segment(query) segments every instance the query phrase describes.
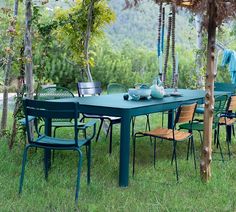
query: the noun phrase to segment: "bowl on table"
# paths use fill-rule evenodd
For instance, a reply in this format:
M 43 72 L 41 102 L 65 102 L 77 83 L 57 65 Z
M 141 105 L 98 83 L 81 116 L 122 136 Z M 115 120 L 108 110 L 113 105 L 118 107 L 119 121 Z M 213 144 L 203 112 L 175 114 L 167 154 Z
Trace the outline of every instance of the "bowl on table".
M 130 95 L 133 100 L 148 99 L 150 97 L 151 93 L 151 89 L 149 88 L 144 88 L 140 87 L 142 88 L 130 88 L 128 91 L 129 97 Z

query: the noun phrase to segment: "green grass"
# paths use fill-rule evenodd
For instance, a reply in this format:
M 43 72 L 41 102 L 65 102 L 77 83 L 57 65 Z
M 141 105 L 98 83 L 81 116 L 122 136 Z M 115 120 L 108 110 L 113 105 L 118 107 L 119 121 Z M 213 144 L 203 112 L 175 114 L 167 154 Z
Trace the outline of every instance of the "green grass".
M 199 169 L 195 172 L 192 158 L 186 162 L 186 143 L 181 143 L 178 147 L 178 151 L 180 182 L 176 183 L 174 168 L 170 163 L 172 144 L 169 142 L 158 142 L 157 148 L 157 165 L 155 169 L 152 164 L 153 156 L 153 148 L 148 139 L 139 139 L 137 145 L 136 172 L 133 178 L 130 170 L 130 179 L 128 188 L 119 188 L 118 183 L 119 155 L 119 128 L 117 125 L 114 132 L 113 152 L 111 156 L 108 153 L 108 143 L 103 135 L 100 142 L 93 142 L 92 147 L 92 157 L 91 184 L 87 187 L 86 180 L 86 158 L 83 162 L 83 168 L 81 182 L 81 188 L 78 208 L 75 207 L 74 200 L 77 165 L 77 153 L 57 151 L 49 175 L 49 180 L 45 182 L 43 168 L 43 150 L 31 150 L 28 157 L 22 196 L 18 195 L 19 180 L 24 141 L 19 141 L 10 153 L 7 147 L 7 139 L 2 138 L 0 145 L 0 211 L 236 211 L 236 169 L 235 156 L 229 161 L 227 155 L 225 155 L 225 163 L 220 162 L 220 153 L 213 153 L 212 172 L 212 177 L 210 182 L 206 184 L 201 182 L 200 178 Z M 197 146 L 198 167 L 199 165 L 200 144 L 198 134 L 196 134 L 195 139 Z M 136 129 L 143 129 L 145 120 L 140 117 Z M 226 153 L 225 135 L 222 129 L 221 141 L 224 148 L 224 152 Z M 64 136 L 70 132 L 64 130 L 59 133 Z M 233 152 L 235 155 L 235 138 L 233 138 Z M 153 115 L 152 117 L 152 124 L 157 117 Z M 214 151 L 218 151 L 214 146 Z

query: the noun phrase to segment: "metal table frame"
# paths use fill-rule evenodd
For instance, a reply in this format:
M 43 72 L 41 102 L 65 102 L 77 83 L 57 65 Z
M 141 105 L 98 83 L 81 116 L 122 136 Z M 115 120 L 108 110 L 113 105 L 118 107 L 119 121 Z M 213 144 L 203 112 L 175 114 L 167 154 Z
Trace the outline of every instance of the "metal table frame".
M 123 94 L 116 94 L 96 96 L 86 97 L 79 97 L 56 100 L 53 101 L 61 101 L 65 102 L 69 101 L 78 103 L 78 108 L 81 114 L 82 113 L 97 115 L 101 115 L 116 116 L 121 117 L 120 145 L 119 177 L 119 186 L 123 187 L 127 187 L 129 182 L 129 165 L 130 143 L 130 124 L 132 116 L 136 116 L 154 113 L 166 111 L 169 111 L 168 116 L 168 125 L 169 129 L 172 126 L 174 117 L 173 112 L 176 108 L 182 104 L 190 102 L 198 102 L 199 104 L 203 104 L 205 95 L 205 91 L 201 90 L 195 90 L 179 89 L 179 92 L 183 95 L 178 97 L 166 97 L 162 99 L 153 99 L 136 101 L 123 99 Z M 226 94 L 226 92 L 215 92 L 215 96 L 216 95 Z M 48 128 L 50 128 L 50 123 L 48 123 Z M 50 164 L 47 160 L 46 162 Z

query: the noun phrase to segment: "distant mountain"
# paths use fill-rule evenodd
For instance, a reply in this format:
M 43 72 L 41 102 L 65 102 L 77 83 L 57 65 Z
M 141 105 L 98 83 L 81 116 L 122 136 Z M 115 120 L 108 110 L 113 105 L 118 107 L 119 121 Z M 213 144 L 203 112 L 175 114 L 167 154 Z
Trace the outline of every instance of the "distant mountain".
M 116 14 L 116 21 L 109 26 L 105 30 L 106 34 L 111 41 L 114 47 L 118 47 L 124 44 L 124 41 L 128 40 L 132 42 L 138 46 L 142 46 L 146 47 L 150 49 L 156 49 L 157 37 L 158 20 L 158 16 L 159 10 L 158 5 L 153 3 L 153 0 L 143 0 L 143 3 L 138 7 L 133 8 L 124 10 L 125 0 L 109 0 L 109 4 Z M 196 35 L 196 30 L 194 30 L 194 25 L 190 22 L 191 16 L 187 13 L 183 11 L 179 11 L 177 16 L 176 25 L 176 42 L 180 44 L 184 48 L 191 48 L 195 45 Z M 64 7 L 68 7 L 73 0 L 62 0 L 58 1 L 54 0 L 50 0 L 46 7 L 53 8 L 57 6 Z M 0 7 L 8 5 L 12 5 L 13 1 L 11 0 L 0 0 Z M 170 7 L 166 6 L 166 28 L 167 24 L 168 12 L 169 8 Z M 33 0 L 33 2 L 37 4 L 41 4 L 41 0 Z
M 124 10 L 124 0 L 110 0 L 109 4 L 116 14 L 116 21 L 110 26 L 105 29 L 107 35 L 115 46 L 120 46 L 127 39 L 132 41 L 138 46 L 144 46 L 150 49 L 155 49 L 157 40 L 158 16 L 159 11 L 158 6 L 151 1 L 146 0 L 138 7 Z M 191 47 L 195 45 L 196 35 L 196 30 L 192 30 L 195 26 L 189 21 L 191 17 L 189 14 L 183 11 L 179 11 L 177 16 L 176 25 L 176 42 L 181 44 L 185 48 Z M 166 28 L 167 26 L 167 21 L 169 8 L 170 7 L 166 6 Z

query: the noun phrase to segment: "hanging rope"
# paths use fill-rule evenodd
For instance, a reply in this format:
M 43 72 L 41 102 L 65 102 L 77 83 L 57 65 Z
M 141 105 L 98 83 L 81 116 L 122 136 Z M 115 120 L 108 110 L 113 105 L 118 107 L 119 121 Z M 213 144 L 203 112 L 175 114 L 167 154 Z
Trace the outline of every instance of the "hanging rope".
M 163 54 L 164 51 L 164 42 L 165 28 L 165 7 L 163 7 L 162 16 L 162 30 L 161 45 L 161 50 Z
M 166 77 L 167 71 L 168 59 L 169 55 L 170 39 L 171 35 L 172 21 L 172 15 L 170 12 L 168 19 L 168 26 L 167 37 L 166 52 L 164 66 L 163 82 L 164 86 L 166 86 Z
M 176 8 L 175 4 L 172 4 L 172 30 L 171 34 L 172 38 L 172 87 L 173 89 L 176 85 L 177 87 L 176 83 L 177 79 L 176 81 L 176 65 L 175 48 L 175 29 L 176 13 Z
M 161 53 L 161 33 L 162 19 L 162 3 L 160 3 L 159 10 L 158 26 L 158 35 L 157 48 L 157 52 L 158 58 L 160 57 Z

